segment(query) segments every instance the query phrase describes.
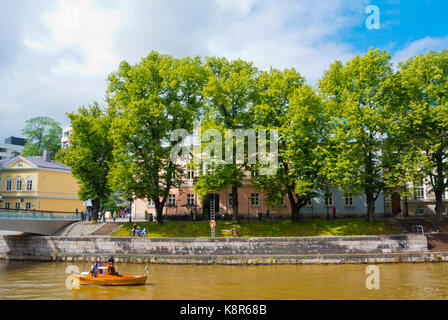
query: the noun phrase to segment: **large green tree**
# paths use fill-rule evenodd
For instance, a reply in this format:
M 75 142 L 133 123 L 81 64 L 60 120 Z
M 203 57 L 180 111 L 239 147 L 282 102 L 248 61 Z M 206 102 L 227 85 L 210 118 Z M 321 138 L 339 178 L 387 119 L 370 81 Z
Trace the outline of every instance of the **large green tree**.
M 26 121 L 26 125 L 21 132 L 24 134 L 26 141 L 26 145 L 23 151 L 23 156 L 37 156 L 42 155 L 43 149 L 49 149 L 52 159 L 54 157 L 61 147 L 62 128 L 58 122 L 49 117 L 35 117 Z
M 106 203 L 109 199 L 111 192 L 108 181 L 108 176 L 112 159 L 112 142 L 109 135 L 111 120 L 102 108 L 96 103 L 86 107 L 79 108 L 78 113 L 73 113 L 67 114 L 71 121 L 72 133 L 70 137 L 71 141 L 70 146 L 63 153 L 63 158 L 66 164 L 71 166 L 73 176 L 75 177 L 80 185 L 79 195 L 82 200 L 92 200 L 92 218 L 96 220 L 102 203 Z
M 163 55 L 153 51 L 136 65 L 132 66 L 125 61 L 121 63 L 118 70 L 110 75 L 108 79 L 108 93 L 109 113 L 114 118 L 111 133 L 114 143 L 114 163 L 110 178 L 116 189 L 124 190 L 136 198 L 153 199 L 155 206 L 157 223 L 163 223 L 162 214 L 171 189 L 179 187 L 185 178 L 185 165 L 172 159 L 171 155 L 174 147 L 179 141 L 171 141 L 171 135 L 179 128 L 191 132 L 193 128 L 193 122 L 198 117 L 203 104 L 202 90 L 206 77 L 202 62 L 199 58 L 176 59 L 168 55 Z
M 448 49 L 440 52 L 430 51 L 426 54 L 413 57 L 404 62 L 399 64 L 398 74 L 406 100 L 403 106 L 401 122 L 403 128 L 402 132 L 408 142 L 406 146 L 412 146 L 407 148 L 409 158 L 420 158 L 417 168 L 422 177 L 429 177 L 429 182 L 436 201 L 435 212 L 440 221 L 443 217 L 443 198 L 448 186 Z
M 204 128 L 214 128 L 222 133 L 221 141 L 226 141 L 225 130 L 230 130 L 234 133 L 238 130 L 244 130 L 252 127 L 251 109 L 256 95 L 256 79 L 258 75 L 258 69 L 253 64 L 240 59 L 231 61 L 224 58 L 214 58 L 207 59 L 206 64 L 208 75 L 207 83 L 203 90 L 206 101 L 206 114 L 203 123 Z M 238 222 L 239 205 L 238 198 L 238 190 L 243 184 L 244 173 L 247 169 L 247 160 L 238 161 L 235 148 L 240 138 L 234 137 L 227 142 L 227 147 L 233 155 L 230 163 L 221 164 L 217 162 L 210 163 L 208 170 L 201 170 L 196 189 L 202 195 L 207 193 L 221 190 L 231 187 L 232 203 L 232 215 L 234 223 Z M 204 164 L 207 159 L 202 159 Z
M 269 72 L 265 72 L 259 77 L 258 86 L 260 101 L 254 108 L 254 116 L 257 129 L 277 129 L 279 134 L 278 146 L 279 158 L 279 167 L 272 175 L 255 175 L 254 184 L 256 188 L 264 192 L 268 197 L 268 205 L 279 205 L 286 193 L 291 206 L 291 217 L 293 221 L 300 221 L 300 211 L 316 194 L 324 180 L 322 172 L 324 155 L 323 151 L 326 143 L 328 128 L 325 111 L 322 101 L 309 85 L 304 85 L 304 79 L 293 69 L 288 69 L 281 71 L 272 68 Z
M 395 87 L 391 84 L 393 80 L 393 70 L 389 55 L 386 51 L 370 49 L 364 56 L 356 56 L 345 64 L 339 61 L 332 64 L 319 83 L 320 90 L 327 108 L 331 115 L 331 124 L 334 129 L 332 135 L 332 148 L 327 150 L 326 163 L 328 169 L 327 176 L 330 180 L 342 189 L 354 193 L 365 193 L 367 206 L 367 216 L 369 221 L 373 221 L 376 200 L 387 184 L 384 178 L 384 164 L 388 162 L 386 158 L 391 155 L 382 148 L 383 142 L 388 133 L 389 128 L 394 124 L 396 109 L 394 94 Z

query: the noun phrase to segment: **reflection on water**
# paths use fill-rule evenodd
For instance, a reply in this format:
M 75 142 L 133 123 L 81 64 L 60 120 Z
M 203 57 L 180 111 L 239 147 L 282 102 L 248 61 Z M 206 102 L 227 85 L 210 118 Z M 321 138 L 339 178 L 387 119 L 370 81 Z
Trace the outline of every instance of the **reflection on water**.
M 0 299 L 135 299 L 165 299 L 169 300 L 184 299 L 210 299 L 214 300 L 231 299 L 407 299 L 448 299 L 448 282 L 447 278 L 448 264 L 443 263 L 425 264 L 388 264 L 378 265 L 380 270 L 380 290 L 368 290 L 364 284 L 368 275 L 364 272 L 367 265 L 326 265 L 250 266 L 195 266 L 151 265 L 147 285 L 134 287 L 111 287 L 83 286 L 78 290 L 67 290 L 65 283 L 67 276 L 65 270 L 69 263 L 13 262 L 0 261 Z M 132 265 L 120 264 L 116 267 L 121 274 L 145 274 L 145 265 Z M 91 265 L 86 263 L 74 263 L 83 271 L 87 271 Z

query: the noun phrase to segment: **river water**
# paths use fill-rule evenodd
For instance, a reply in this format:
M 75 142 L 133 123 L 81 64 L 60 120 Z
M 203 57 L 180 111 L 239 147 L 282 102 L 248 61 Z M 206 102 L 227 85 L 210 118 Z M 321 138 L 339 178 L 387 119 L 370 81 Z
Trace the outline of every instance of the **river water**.
M 71 300 L 84 299 L 88 300 L 97 299 L 115 300 L 132 299 L 200 300 L 204 299 L 219 300 L 234 299 L 265 300 L 276 299 L 448 299 L 448 263 L 420 264 L 379 264 L 379 289 L 366 289 L 366 265 L 297 265 L 249 266 L 151 265 L 147 285 L 135 287 L 111 287 L 81 286 L 79 290 L 66 288 L 66 268 L 72 264 L 59 262 L 54 263 L 5 261 L 0 261 L 0 299 L 58 299 Z M 117 264 L 117 270 L 123 274 L 145 274 L 145 265 L 137 264 Z M 75 263 L 81 271 L 88 271 L 90 265 L 86 263 Z

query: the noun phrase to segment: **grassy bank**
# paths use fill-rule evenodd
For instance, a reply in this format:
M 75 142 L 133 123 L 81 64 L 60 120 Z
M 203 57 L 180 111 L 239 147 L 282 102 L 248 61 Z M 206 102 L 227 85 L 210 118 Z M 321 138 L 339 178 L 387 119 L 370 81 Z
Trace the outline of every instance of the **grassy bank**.
M 246 221 L 236 224 L 239 236 L 244 237 L 277 237 L 300 236 L 343 236 L 366 235 L 385 235 L 402 234 L 401 230 L 390 220 L 380 220 L 369 223 L 362 219 L 341 219 L 328 221 L 324 220 L 304 221 L 297 223 L 288 220 L 282 221 L 264 221 L 260 222 L 256 221 L 248 222 Z M 148 231 L 148 236 L 153 237 L 210 237 L 210 228 L 207 221 L 189 222 L 166 222 L 160 225 L 153 222 L 138 222 L 137 224 Z M 232 237 L 233 222 L 229 221 L 222 222 L 218 220 L 216 228 L 216 237 Z M 113 233 L 112 236 L 127 237 L 134 223 L 126 223 Z

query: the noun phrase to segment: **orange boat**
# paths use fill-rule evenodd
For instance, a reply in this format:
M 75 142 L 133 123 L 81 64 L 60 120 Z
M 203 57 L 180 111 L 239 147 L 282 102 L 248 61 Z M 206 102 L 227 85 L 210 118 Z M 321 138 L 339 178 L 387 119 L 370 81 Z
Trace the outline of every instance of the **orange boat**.
M 88 285 L 111 286 L 126 286 L 145 285 L 148 276 L 145 276 L 119 275 L 112 264 L 108 264 L 107 266 L 102 266 L 98 267 L 98 273 L 94 275 L 92 272 L 83 272 L 80 274 L 71 274 L 72 281 L 81 285 Z

